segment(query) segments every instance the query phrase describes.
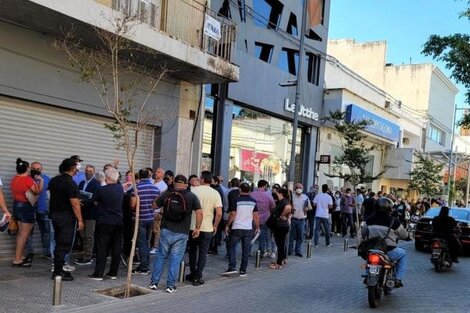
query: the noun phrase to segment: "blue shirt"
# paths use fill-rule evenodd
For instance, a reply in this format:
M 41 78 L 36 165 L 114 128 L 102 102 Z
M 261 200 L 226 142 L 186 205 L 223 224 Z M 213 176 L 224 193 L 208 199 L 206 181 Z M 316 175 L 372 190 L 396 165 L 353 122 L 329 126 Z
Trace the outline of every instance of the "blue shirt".
M 42 177 L 44 182 L 43 188 L 40 194 L 39 195 L 37 203 L 35 207 L 36 211 L 39 213 L 46 213 L 48 210 L 47 195 L 48 187 L 50 179 L 48 175 L 44 174 L 41 174 Z
M 74 182 L 78 185 L 77 186 L 81 183 L 80 182 L 84 181 L 86 179 L 85 174 L 86 173 L 80 172 L 79 172 L 72 177 Z
M 103 186 L 97 189 L 94 195 L 93 200 L 98 202 L 97 211 L 96 222 L 109 225 L 122 225 L 123 221 L 122 206 L 124 195 L 123 187 L 119 184 L 116 183 Z
M 140 200 L 140 216 L 139 220 L 142 222 L 149 222 L 153 221 L 154 217 L 154 209 L 152 209 L 152 204 L 156 198 L 160 195 L 160 190 L 152 183 L 150 179 L 144 179 L 139 182 L 136 187 Z M 134 193 L 131 195 L 134 196 Z

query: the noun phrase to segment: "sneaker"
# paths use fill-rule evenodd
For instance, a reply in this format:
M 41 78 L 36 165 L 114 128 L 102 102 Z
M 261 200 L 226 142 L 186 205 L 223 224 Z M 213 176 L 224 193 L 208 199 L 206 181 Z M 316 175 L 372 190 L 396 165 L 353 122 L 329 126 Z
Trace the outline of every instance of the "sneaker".
M 139 274 L 146 275 L 150 274 L 150 272 L 147 268 L 147 270 L 142 269 L 138 267 L 136 269 L 132 270 L 132 273 L 135 274 Z
M 270 253 L 266 252 L 262 254 L 262 257 L 270 257 Z
M 295 253 L 295 255 L 299 257 L 303 257 L 303 254 L 299 252 L 300 253 Z
M 114 274 L 108 273 L 104 276 L 106 276 L 106 278 L 113 280 L 117 279 L 117 274 Z
M 158 290 L 158 284 L 156 283 L 150 283 L 148 287 L 150 290 Z
M 168 293 L 172 293 L 176 292 L 177 289 L 176 286 L 169 286 L 171 287 L 167 287 L 165 291 Z
M 328 248 L 333 246 L 333 244 L 331 243 L 329 244 L 325 247 L 329 247 Z
M 276 253 L 274 252 L 272 252 L 270 256 L 271 259 L 276 259 Z
M 204 284 L 206 282 L 202 279 L 195 279 L 193 283 L 193 286 L 199 286 Z
M 103 281 L 103 277 L 95 274 L 90 274 L 92 275 L 88 275 L 88 279 L 89 278 L 96 281 Z
M 319 248 L 319 245 L 317 244 L 313 247 L 318 248 Z
M 79 258 L 75 258 L 74 261 L 75 264 L 80 265 L 87 265 L 92 264 L 92 260 L 91 259 Z
M 68 272 L 64 272 L 64 271 L 60 273 L 53 273 L 51 279 L 54 280 L 57 276 L 61 276 L 62 277 L 62 281 L 73 281 L 73 276 Z
M 236 274 L 238 272 L 234 269 L 228 269 L 228 270 L 222 273 L 221 275 L 223 275 L 223 276 Z
M 155 255 L 157 252 L 157 248 L 152 248 L 149 253 L 151 255 Z
M 128 267 L 128 257 L 124 256 L 126 255 L 121 255 L 120 258 L 122 264 L 126 267 Z
M 239 275 L 240 277 L 244 277 L 247 276 L 247 272 L 245 271 L 241 271 L 240 269 Z
M 65 264 L 62 269 L 63 269 L 63 271 L 67 272 L 71 272 L 75 271 L 76 268 L 75 267 L 68 264 Z

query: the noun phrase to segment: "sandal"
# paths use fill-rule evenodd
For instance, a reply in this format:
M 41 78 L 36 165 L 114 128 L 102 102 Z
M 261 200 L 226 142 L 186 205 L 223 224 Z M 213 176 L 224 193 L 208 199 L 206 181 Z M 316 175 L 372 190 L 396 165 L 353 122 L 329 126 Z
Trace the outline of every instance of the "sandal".
M 282 269 L 282 266 L 276 263 L 271 263 L 269 267 L 269 269 Z
M 31 267 L 31 263 L 30 262 L 26 262 L 24 261 L 20 263 L 16 263 L 12 262 L 11 265 L 13 267 Z

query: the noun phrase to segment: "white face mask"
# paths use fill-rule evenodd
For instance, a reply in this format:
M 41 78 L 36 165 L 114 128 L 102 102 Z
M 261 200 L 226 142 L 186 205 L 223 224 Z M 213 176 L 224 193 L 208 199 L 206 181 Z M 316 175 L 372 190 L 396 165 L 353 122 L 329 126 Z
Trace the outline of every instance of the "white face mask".
M 76 168 L 78 171 L 81 167 L 81 163 L 76 163 Z
M 297 195 L 298 193 L 298 195 L 302 194 L 303 189 L 299 188 L 298 187 L 295 191 Z
M 334 196 L 337 198 L 338 198 L 342 197 L 339 195 Z

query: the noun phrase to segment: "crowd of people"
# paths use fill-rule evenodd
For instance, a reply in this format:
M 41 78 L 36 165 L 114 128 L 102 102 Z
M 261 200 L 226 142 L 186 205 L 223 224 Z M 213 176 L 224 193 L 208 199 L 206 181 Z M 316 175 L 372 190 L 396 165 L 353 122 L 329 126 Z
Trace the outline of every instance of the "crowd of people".
M 127 266 L 131 255 L 134 226 L 137 218 L 137 246 L 132 273 L 146 275 L 151 274 L 149 288 L 157 290 L 165 265 L 168 261 L 168 272 L 165 290 L 170 293 L 175 291 L 180 263 L 188 251 L 190 272 L 185 278 L 195 286 L 204 285 L 203 274 L 208 254 L 217 254 L 224 241 L 228 268 L 222 275 L 247 275 L 248 259 L 253 245 L 257 245 L 262 258 L 273 258 L 270 269 L 278 270 L 287 264 L 288 256 L 303 257 L 302 248 L 304 240 L 312 240 L 317 249 L 320 245 L 320 236 L 324 236 L 326 248 L 332 246 L 331 236 L 356 237 L 358 221 L 377 221 L 387 226 L 390 220 L 377 214 L 377 199 L 387 196 L 387 204 L 401 223 L 392 226 L 404 234 L 400 227 L 405 228 L 412 214 L 422 214 L 431 207 L 444 204 L 440 199 L 419 199 L 410 203 L 406 200 L 360 188 L 354 192 L 349 188 L 331 191 L 327 185 L 312 186 L 307 193 L 301 183 L 295 183 L 293 190 L 278 184 L 270 186 L 268 181 L 260 179 L 256 186 L 232 177 L 228 188 L 223 185 L 223 177 L 204 170 L 198 175 L 175 175 L 171 170 L 144 168 L 135 173 L 128 171 L 122 179 L 115 163 L 105 165 L 100 172 L 91 163 L 82 168 L 83 161 L 77 154 L 63 160 L 59 167 L 60 174 L 52 178 L 44 173 L 40 162 L 29 163 L 19 158 L 16 163 L 16 174 L 11 180 L 10 187 L 13 200 L 12 215 L 8 210 L 4 196 L 0 191 L 0 206 L 6 218 L 15 217 L 19 227 L 12 267 L 30 267 L 33 260 L 32 231 L 36 220 L 39 228 L 44 256 L 53 260 L 52 277 L 61 276 L 64 281 L 74 280 L 71 273 L 74 269 L 71 258 L 73 248 L 79 243 L 81 250 L 72 261 L 77 265 L 89 265 L 95 260 L 95 269 L 88 277 L 94 280 L 117 279 L 120 262 Z M 239 244 L 241 248 L 241 262 L 238 268 L 236 256 Z M 396 259 L 403 259 L 403 249 L 396 248 Z M 109 269 L 105 274 L 107 256 L 112 258 Z M 151 264 L 150 255 L 156 255 Z

